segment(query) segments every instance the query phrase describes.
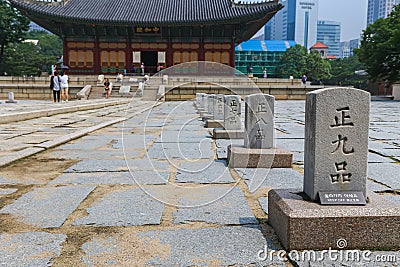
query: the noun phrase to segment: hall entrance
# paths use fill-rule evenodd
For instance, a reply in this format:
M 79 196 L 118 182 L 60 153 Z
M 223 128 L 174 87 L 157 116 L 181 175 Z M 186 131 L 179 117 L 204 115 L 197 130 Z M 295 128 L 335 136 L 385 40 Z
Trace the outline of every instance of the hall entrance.
M 141 60 L 144 64 L 145 68 L 145 73 L 149 73 L 153 74 L 157 72 L 158 60 L 158 52 L 156 51 L 141 51 Z

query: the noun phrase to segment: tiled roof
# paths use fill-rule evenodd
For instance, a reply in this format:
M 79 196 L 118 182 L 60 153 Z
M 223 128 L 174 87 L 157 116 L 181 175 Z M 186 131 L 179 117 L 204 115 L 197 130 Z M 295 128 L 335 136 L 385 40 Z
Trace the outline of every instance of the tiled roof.
M 318 42 L 311 47 L 313 49 L 326 49 L 329 47 L 324 44 L 320 42 Z
M 284 52 L 289 48 L 296 45 L 296 41 L 275 40 L 249 40 L 245 42 L 243 42 L 235 47 L 236 52 L 237 51 L 263 51 L 280 52 Z
M 11 4 L 17 8 L 24 11 L 31 17 L 38 16 L 57 21 L 66 21 L 78 23 L 82 23 L 127 25 L 173 25 L 196 24 L 205 24 L 250 21 L 265 17 L 269 13 L 274 13 L 283 7 L 278 0 L 268 0 L 263 2 L 243 4 L 239 2 L 230 0 L 68 0 L 63 4 L 54 4 L 35 2 L 35 0 L 10 0 Z

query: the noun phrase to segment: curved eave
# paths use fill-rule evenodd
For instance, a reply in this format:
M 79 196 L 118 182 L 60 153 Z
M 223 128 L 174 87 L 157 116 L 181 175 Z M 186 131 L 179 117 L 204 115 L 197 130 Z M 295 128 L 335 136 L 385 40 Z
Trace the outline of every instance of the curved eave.
M 40 20 L 47 20 L 53 22 L 61 23 L 66 22 L 74 24 L 110 25 L 117 26 L 167 26 L 183 26 L 192 25 L 196 26 L 201 25 L 210 25 L 233 24 L 245 23 L 256 20 L 262 19 L 266 13 L 275 13 L 283 7 L 278 1 L 259 4 L 235 6 L 231 8 L 236 9 L 247 9 L 247 13 L 242 15 L 236 15 L 232 14 L 222 18 L 187 20 L 167 20 L 153 21 L 155 20 L 148 21 L 144 20 L 140 21 L 131 20 L 109 19 L 87 18 L 83 18 L 79 16 L 62 15 L 62 11 L 67 7 L 68 3 L 64 6 L 53 6 L 33 4 L 26 3 L 15 0 L 10 0 L 10 3 L 16 8 L 23 12 L 32 20 L 36 22 L 35 18 L 40 18 Z M 224 17 L 225 14 L 218 14 Z

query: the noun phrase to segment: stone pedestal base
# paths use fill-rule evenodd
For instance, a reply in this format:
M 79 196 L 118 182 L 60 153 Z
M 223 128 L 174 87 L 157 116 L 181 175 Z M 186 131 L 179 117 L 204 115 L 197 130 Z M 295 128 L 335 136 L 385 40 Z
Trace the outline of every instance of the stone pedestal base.
M 200 117 L 204 118 L 202 117 L 208 117 L 212 115 L 210 114 L 206 111 L 199 111 L 199 112 Z
M 286 250 L 327 250 L 330 248 L 334 249 L 389 250 L 396 250 L 400 249 L 400 206 L 391 202 L 384 197 L 376 194 L 372 192 L 368 192 L 369 202 L 366 206 L 323 206 L 317 203 L 304 200 L 299 194 L 303 190 L 297 189 L 278 189 L 269 191 L 268 200 L 268 222 L 274 229 L 282 244 Z
M 227 130 L 219 128 L 214 128 L 212 133 L 212 137 L 215 139 L 243 139 L 244 137 L 244 131 L 242 130 Z
M 196 108 L 198 114 L 204 113 L 206 111 L 202 108 L 198 107 L 199 108 Z
M 204 122 L 206 122 L 205 125 L 206 128 L 219 128 L 223 127 L 223 121 L 221 120 L 217 120 L 209 119 Z
M 256 149 L 231 146 L 231 144 L 228 148 L 228 166 L 232 168 L 291 168 L 292 162 L 293 154 L 285 150 L 280 148 L 262 149 Z

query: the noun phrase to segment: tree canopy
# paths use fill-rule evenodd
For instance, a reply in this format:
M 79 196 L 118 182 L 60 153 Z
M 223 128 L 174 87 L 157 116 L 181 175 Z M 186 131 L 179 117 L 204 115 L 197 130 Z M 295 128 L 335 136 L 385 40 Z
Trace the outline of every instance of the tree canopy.
M 28 31 L 26 38 L 29 39 L 34 39 L 39 41 L 40 50 L 43 55 L 52 56 L 58 57 L 62 55 L 63 51 L 63 44 L 61 39 L 57 35 L 51 34 L 45 31 L 32 30 L 34 31 Z
M 350 57 L 345 58 L 341 58 L 330 60 L 332 77 L 329 79 L 324 79 L 323 82 L 324 84 L 337 85 L 349 85 L 354 86 L 358 88 L 361 86 L 366 86 L 367 80 L 367 76 L 361 76 L 354 73 L 358 70 L 365 70 L 365 65 L 359 61 L 358 57 L 359 56 L 355 55 Z
M 373 81 L 386 81 L 390 84 L 400 80 L 400 45 L 399 47 L 400 39 L 400 5 L 397 5 L 387 18 L 382 18 L 377 20 L 372 24 L 369 25 L 363 32 L 360 49 L 356 50 L 361 62 L 365 63 L 369 78 Z
M 282 57 L 280 63 L 277 68 L 277 72 L 278 76 L 287 78 L 287 77 L 291 76 L 299 78 L 305 73 L 311 80 L 319 81 L 323 79 L 331 78 L 330 69 L 331 69 L 329 61 L 322 58 L 320 54 L 315 52 L 308 53 L 307 49 L 303 46 L 298 44 L 286 50 L 285 54 Z
M 56 61 L 56 57 L 52 56 L 43 55 L 40 51 L 41 50 L 39 46 L 32 43 L 13 43 L 5 48 L 4 64 L 7 75 L 20 76 L 26 75 L 27 76 L 38 76 L 43 71 L 47 71 L 52 64 Z
M 29 28 L 29 20 L 24 16 L 17 10 L 9 5 L 8 1 L 4 0 L 0 0 L 0 18 L 1 16 L 0 25 L 0 63 L 1 65 L 4 54 L 4 51 L 6 46 L 11 43 L 21 42 Z
M 277 72 L 278 76 L 287 78 L 291 76 L 298 78 L 300 78 L 303 74 L 307 72 L 307 61 L 308 53 L 307 49 L 303 46 L 298 44 L 294 46 L 286 50 L 286 51 L 282 57 L 280 62 L 277 68 Z

